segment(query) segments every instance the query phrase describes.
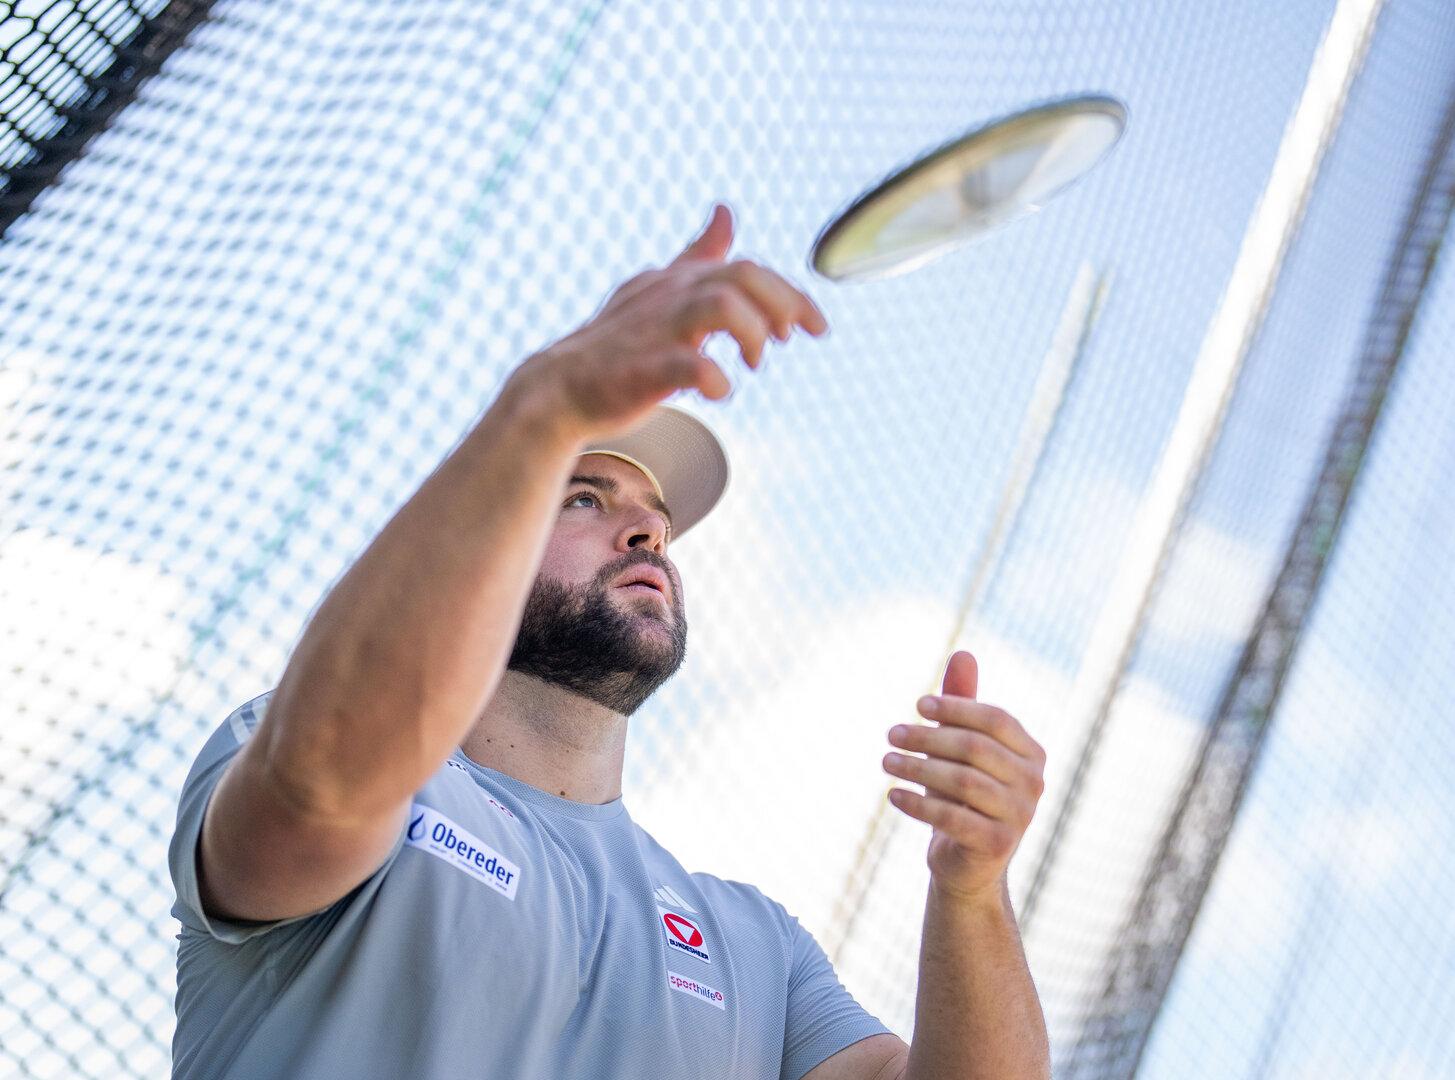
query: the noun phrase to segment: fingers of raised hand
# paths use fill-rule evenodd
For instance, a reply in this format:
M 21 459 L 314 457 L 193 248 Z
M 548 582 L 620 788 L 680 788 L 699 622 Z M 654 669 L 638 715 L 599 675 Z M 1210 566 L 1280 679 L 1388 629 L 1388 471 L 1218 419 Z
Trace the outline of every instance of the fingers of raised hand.
M 705 280 L 725 280 L 742 291 L 766 317 L 774 335 L 780 341 L 786 341 L 795 324 L 818 336 L 827 330 L 827 322 L 819 308 L 810 298 L 781 275 L 748 259 L 738 259 L 709 270 L 704 275 Z
M 1044 749 L 1032 738 L 1021 723 L 1011 714 L 1004 709 L 965 697 L 948 695 L 923 695 L 916 704 L 917 711 L 923 716 L 946 726 L 959 726 L 983 732 L 1014 753 L 1044 766 L 1046 759 Z
M 924 754 L 949 761 L 974 766 L 1002 783 L 1012 783 L 1024 772 L 1027 764 L 986 733 L 961 727 L 911 724 L 895 726 L 889 733 L 889 742 L 900 749 Z
M 651 389 L 659 394 L 666 394 L 678 389 L 695 388 L 710 400 L 721 400 L 731 394 L 732 384 L 720 367 L 712 360 L 691 347 L 679 346 L 669 350 L 662 357 L 663 363 L 656 366 L 653 373 L 656 384 Z
M 1021 824 L 986 814 L 959 800 L 914 792 L 906 789 L 895 789 L 891 793 L 893 804 L 909 816 L 929 824 L 961 846 L 981 857 L 991 859 L 1002 864 L 1012 856 L 1024 831 Z
M 731 210 L 725 203 L 715 202 L 703 230 L 668 264 L 674 266 L 692 262 L 719 260 L 725 256 L 733 240 L 734 224 Z
M 706 336 L 715 331 L 726 331 L 737 341 L 745 361 L 755 369 L 758 365 L 771 328 L 765 313 L 747 298 L 742 291 L 727 282 L 704 280 L 690 291 L 678 314 L 679 324 L 677 329 L 698 347 Z
M 1017 810 L 1007 786 L 979 768 L 958 762 L 932 757 L 925 758 L 891 753 L 884 758 L 884 768 L 890 774 L 925 787 L 927 793 L 939 794 L 993 818 L 1007 820 L 1013 817 Z

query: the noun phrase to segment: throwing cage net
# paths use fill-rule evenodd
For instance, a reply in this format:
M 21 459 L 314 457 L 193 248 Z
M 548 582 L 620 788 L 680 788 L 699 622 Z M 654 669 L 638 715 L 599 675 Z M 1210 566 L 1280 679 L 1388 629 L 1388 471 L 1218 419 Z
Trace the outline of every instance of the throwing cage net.
M 937 685 L 953 648 L 978 655 L 981 698 L 1009 709 L 1048 750 L 1047 787 L 1009 876 L 1060 1077 L 1438 1077 L 1455 1068 L 1455 939 L 1445 899 L 1455 886 L 1455 742 L 1445 721 L 1455 685 L 1455 508 L 1443 483 L 1455 468 L 1455 266 L 1446 248 L 1455 180 L 1455 13 L 1442 0 L 784 5 L 282 2 L 16 2 L 0 9 L 0 1075 L 157 1077 L 170 1059 L 175 933 L 165 855 L 183 775 L 207 734 L 238 704 L 274 686 L 313 609 L 389 517 L 479 416 L 519 360 L 578 326 L 620 280 L 674 255 L 721 196 L 738 216 L 736 252 L 795 276 L 826 309 L 832 336 L 773 346 L 751 377 L 718 338 L 708 344 L 739 387 L 730 402 L 675 398 L 720 432 L 734 481 L 714 514 L 675 551 L 692 624 L 686 665 L 633 719 L 623 792 L 634 817 L 691 869 L 754 882 L 815 932 L 864 1006 L 911 1039 L 929 830 L 886 806 L 885 732 Z M 1047 211 L 908 276 L 844 287 L 812 279 L 803 260 L 820 223 L 890 168 L 980 121 L 1025 104 L 1091 88 L 1131 104 L 1128 136 L 1104 166 Z

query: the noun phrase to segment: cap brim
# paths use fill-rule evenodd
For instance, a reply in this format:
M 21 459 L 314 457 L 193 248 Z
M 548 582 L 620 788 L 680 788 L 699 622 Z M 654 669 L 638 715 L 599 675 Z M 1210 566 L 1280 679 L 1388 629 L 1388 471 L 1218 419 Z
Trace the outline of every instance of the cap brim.
M 730 478 L 730 468 L 724 447 L 709 427 L 693 415 L 675 406 L 658 404 L 643 424 L 625 434 L 594 442 L 581 450 L 581 454 L 606 451 L 619 453 L 639 461 L 649 469 L 661 490 L 672 519 L 672 540 L 679 540 L 714 508 L 724 493 Z

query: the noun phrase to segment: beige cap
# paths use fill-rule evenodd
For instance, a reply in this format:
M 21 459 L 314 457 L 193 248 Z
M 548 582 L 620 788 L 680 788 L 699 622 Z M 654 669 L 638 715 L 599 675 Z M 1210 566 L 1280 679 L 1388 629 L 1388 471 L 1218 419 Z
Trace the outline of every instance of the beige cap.
M 659 497 L 666 503 L 672 518 L 671 540 L 678 540 L 713 509 L 725 491 L 730 474 L 726 452 L 716 435 L 700 420 L 680 408 L 659 403 L 640 426 L 627 433 L 588 444 L 579 454 L 602 453 L 618 457 L 641 470 L 652 483 Z

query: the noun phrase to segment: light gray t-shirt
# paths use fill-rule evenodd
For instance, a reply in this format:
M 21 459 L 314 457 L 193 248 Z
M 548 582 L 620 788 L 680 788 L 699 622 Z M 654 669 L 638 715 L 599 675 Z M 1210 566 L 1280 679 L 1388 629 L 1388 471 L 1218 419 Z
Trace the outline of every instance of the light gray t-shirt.
M 686 870 L 631 819 L 621 798 L 598 806 L 563 799 L 454 753 L 417 793 L 407 823 L 380 869 L 342 899 L 314 914 L 263 924 L 206 917 L 199 899 L 196 853 L 204 809 L 219 776 L 262 718 L 270 692 L 242 706 L 222 723 L 203 747 L 184 785 L 169 855 L 180 923 L 173 1080 L 308 1078 L 619 1080 L 750 1078 L 796 1080 L 834 1052 L 887 1029 L 847 993 L 815 939 L 780 905 L 751 885 Z

